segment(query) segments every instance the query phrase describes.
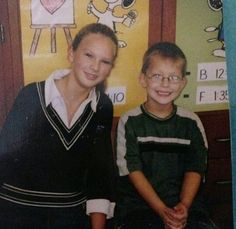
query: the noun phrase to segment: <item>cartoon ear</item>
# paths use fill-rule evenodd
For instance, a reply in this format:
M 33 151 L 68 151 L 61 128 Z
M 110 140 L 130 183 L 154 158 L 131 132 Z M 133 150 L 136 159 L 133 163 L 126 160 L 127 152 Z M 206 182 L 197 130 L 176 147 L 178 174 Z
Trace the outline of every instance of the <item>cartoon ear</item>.
M 208 0 L 208 4 L 210 8 L 214 11 L 218 11 L 222 9 L 222 3 L 223 5 L 222 0 Z
M 130 7 L 134 4 L 136 0 L 123 0 L 122 3 L 122 7 L 126 9 Z

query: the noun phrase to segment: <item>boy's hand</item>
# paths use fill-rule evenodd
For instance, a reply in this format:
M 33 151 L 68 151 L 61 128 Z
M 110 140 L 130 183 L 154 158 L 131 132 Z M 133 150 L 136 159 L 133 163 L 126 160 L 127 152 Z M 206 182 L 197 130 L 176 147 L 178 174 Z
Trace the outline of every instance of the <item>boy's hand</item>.
M 185 227 L 187 221 L 188 215 L 188 209 L 183 203 L 179 202 L 174 208 L 175 211 L 179 213 L 178 214 L 179 219 L 184 227 Z
M 184 220 L 186 220 L 188 216 L 188 208 L 181 202 L 180 202 L 172 209 L 174 209 L 177 214 L 178 212 L 178 216 Z
M 188 214 L 188 210 L 186 206 L 180 202 L 173 208 L 173 211 L 169 211 L 169 213 L 167 213 L 171 216 L 168 218 L 172 219 L 171 221 L 167 221 L 167 223 L 165 223 L 166 229 L 181 229 L 185 228 L 187 220 Z
M 174 209 L 169 208 L 165 207 L 165 208 L 159 211 L 159 214 L 163 221 L 166 229 L 183 229 L 183 221 L 181 220 L 179 220 L 179 218 L 183 218 L 179 215 L 181 214 Z

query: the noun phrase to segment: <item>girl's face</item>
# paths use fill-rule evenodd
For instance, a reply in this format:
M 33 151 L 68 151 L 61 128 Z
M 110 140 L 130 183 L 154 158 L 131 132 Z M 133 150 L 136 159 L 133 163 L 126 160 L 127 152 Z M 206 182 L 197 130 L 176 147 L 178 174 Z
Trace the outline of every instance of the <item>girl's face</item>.
M 72 75 L 73 79 L 78 86 L 82 88 L 90 90 L 98 84 L 106 79 L 110 73 L 114 63 L 116 52 L 116 46 L 110 38 L 100 34 L 89 33 L 91 34 L 86 35 L 80 43 L 74 52 L 71 47 L 68 53 L 68 58 L 72 66 Z
M 151 57 L 150 64 L 147 70 L 146 74 L 141 74 L 140 78 L 140 82 L 143 87 L 147 89 L 147 102 L 151 104 L 157 105 L 161 105 L 161 106 L 165 105 L 169 106 L 180 94 L 186 84 L 186 78 L 182 76 L 182 64 L 183 66 L 182 60 L 174 60 L 170 58 L 163 57 L 159 55 L 155 55 Z

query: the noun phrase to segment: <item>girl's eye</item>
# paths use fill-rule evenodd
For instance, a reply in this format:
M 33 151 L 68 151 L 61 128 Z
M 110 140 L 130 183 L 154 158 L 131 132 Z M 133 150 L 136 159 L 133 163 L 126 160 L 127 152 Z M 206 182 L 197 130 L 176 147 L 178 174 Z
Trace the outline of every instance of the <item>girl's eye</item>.
M 84 54 L 88 57 L 92 57 L 92 54 L 88 53 L 86 53 Z
M 102 62 L 107 65 L 112 65 L 112 63 L 111 62 L 107 60 L 103 60 Z

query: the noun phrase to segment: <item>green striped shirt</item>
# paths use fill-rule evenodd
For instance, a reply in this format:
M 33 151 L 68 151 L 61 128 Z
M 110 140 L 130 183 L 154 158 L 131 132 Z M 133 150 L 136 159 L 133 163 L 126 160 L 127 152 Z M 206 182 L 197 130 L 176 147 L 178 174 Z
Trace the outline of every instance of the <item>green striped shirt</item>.
M 168 205 L 174 205 L 179 202 L 179 196 L 182 184 L 184 173 L 191 171 L 199 173 L 203 177 L 206 169 L 207 159 L 207 142 L 203 126 L 198 116 L 194 113 L 186 109 L 176 106 L 172 114 L 167 119 L 161 119 L 146 111 L 143 105 L 127 112 L 121 117 L 118 125 L 117 138 L 117 164 L 119 169 L 120 181 L 119 186 L 120 200 L 122 204 L 126 203 L 128 208 L 132 207 L 144 206 L 145 204 L 137 194 L 129 182 L 127 175 L 134 171 L 142 171 L 145 175 L 161 199 Z

